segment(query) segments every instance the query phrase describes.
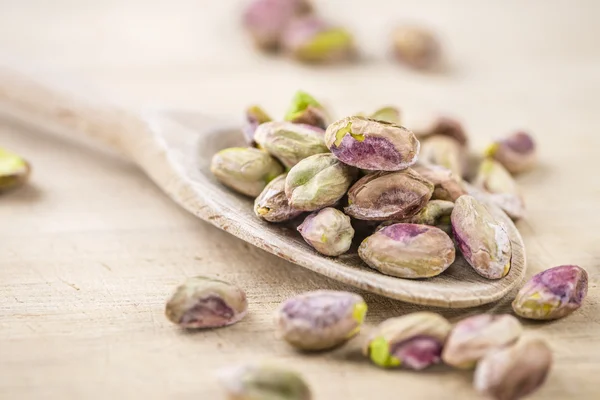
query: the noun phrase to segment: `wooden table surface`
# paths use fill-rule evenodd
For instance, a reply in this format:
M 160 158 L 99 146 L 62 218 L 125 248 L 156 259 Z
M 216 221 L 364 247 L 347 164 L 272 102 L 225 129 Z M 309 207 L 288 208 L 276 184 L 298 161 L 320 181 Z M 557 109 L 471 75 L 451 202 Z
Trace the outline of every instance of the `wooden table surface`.
M 354 29 L 366 60 L 355 66 L 311 68 L 255 53 L 238 27 L 239 1 L 148 0 L 3 0 L 0 6 L 0 51 L 71 78 L 84 80 L 121 103 L 136 107 L 163 105 L 196 109 L 211 114 L 238 118 L 245 105 L 257 102 L 280 116 L 293 92 L 300 87 L 331 104 L 338 116 L 391 103 L 403 107 L 409 128 L 420 116 L 440 111 L 462 118 L 478 150 L 493 138 L 520 127 L 530 129 L 538 141 L 542 165 L 535 171 L 519 178 L 529 209 L 528 219 L 519 223 L 527 248 L 529 274 L 558 264 L 579 264 L 590 272 L 590 291 L 583 309 L 555 323 L 527 324 L 528 333 L 547 338 L 555 353 L 555 365 L 546 385 L 532 399 L 600 399 L 600 232 L 600 187 L 598 153 L 600 146 L 600 29 L 597 24 L 600 2 L 546 0 L 462 1 L 316 1 L 325 15 Z M 254 248 L 179 209 L 133 165 L 103 151 L 38 132 L 23 130 L 0 120 L 0 145 L 25 155 L 35 167 L 30 186 L 0 197 L 0 399 L 222 399 L 222 394 L 213 373 L 217 368 L 245 361 L 270 360 L 299 370 L 313 387 L 316 399 L 479 399 L 470 386 L 471 374 L 438 367 L 420 373 L 378 370 L 357 355 L 358 339 L 341 349 L 321 355 L 302 356 L 274 338 L 271 313 L 283 299 L 303 291 L 324 288 L 348 288 Z M 171 325 L 163 316 L 165 299 L 183 278 L 201 274 L 217 276 L 247 288 L 251 311 L 244 321 L 229 328 L 188 334 Z M 449 66 L 443 74 L 420 74 L 403 68 L 386 59 L 386 34 L 394 21 L 421 20 L 443 35 Z M 409 305 L 364 293 L 369 305 L 368 324 L 416 310 Z M 443 311 L 452 321 L 483 310 Z M 512 295 L 485 310 L 508 311 Z

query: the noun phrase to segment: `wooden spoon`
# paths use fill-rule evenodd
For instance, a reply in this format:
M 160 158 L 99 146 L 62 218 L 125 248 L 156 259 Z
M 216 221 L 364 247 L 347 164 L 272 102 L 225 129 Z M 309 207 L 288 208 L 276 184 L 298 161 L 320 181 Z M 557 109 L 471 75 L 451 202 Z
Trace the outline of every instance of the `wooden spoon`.
M 321 256 L 308 246 L 296 232 L 281 225 L 266 223 L 256 218 L 253 212 L 253 200 L 234 193 L 217 182 L 208 170 L 212 154 L 223 148 L 243 144 L 242 134 L 237 127 L 228 126 L 200 113 L 171 111 L 144 113 L 137 113 L 91 99 L 83 93 L 51 85 L 0 62 L 0 114 L 48 130 L 56 130 L 97 140 L 129 157 L 145 171 L 151 179 L 176 202 L 196 216 L 252 244 L 289 261 L 331 278 L 368 291 L 392 298 L 416 304 L 454 308 L 464 308 L 488 303 L 499 299 L 509 292 L 523 277 L 525 270 L 525 256 L 522 238 L 511 220 L 495 206 L 490 205 L 490 210 L 508 229 L 512 244 L 512 268 L 505 278 L 492 281 L 481 277 L 460 257 L 446 272 L 435 278 L 419 280 L 402 279 L 384 275 L 366 266 L 355 252 L 335 258 Z

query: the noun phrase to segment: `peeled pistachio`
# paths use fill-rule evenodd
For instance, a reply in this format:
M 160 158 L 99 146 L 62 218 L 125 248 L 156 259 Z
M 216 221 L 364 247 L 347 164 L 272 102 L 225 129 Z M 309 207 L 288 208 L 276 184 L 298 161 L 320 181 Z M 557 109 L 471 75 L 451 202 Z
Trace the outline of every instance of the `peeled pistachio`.
M 260 125 L 255 132 L 254 139 L 258 144 L 262 148 L 281 161 L 284 166 L 291 168 L 301 160 L 311 155 L 329 152 L 324 143 L 324 131 L 320 128 L 309 125 L 286 122 L 268 122 Z
M 513 309 L 517 315 L 525 318 L 539 320 L 549 320 L 561 318 L 578 309 L 587 295 L 588 285 L 588 273 L 577 265 L 562 265 L 541 272 L 535 275 L 521 288 L 512 304 Z
M 476 390 L 496 400 L 518 400 L 532 393 L 540 387 L 544 382 L 552 364 L 552 352 L 544 341 L 537 339 L 523 339 L 516 344 L 488 354 L 478 363 L 474 376 L 474 386 Z
M 302 62 L 317 63 L 325 63 L 345 61 L 354 57 L 355 51 L 353 36 L 344 28 L 332 26 L 316 15 L 308 15 L 301 18 L 297 18 L 288 25 L 282 37 L 282 48 L 292 57 Z
M 294 97 L 291 105 L 285 117 L 285 120 L 295 123 L 301 124 L 305 124 L 318 127 L 324 130 L 327 126 L 326 119 L 326 114 L 322 106 L 319 102 L 306 92 L 298 91 Z
M 439 165 L 448 169 L 457 177 L 462 177 L 465 170 L 466 159 L 465 155 L 465 151 L 458 141 L 448 136 L 440 135 L 434 135 L 423 140 L 419 157 L 420 162 L 424 164 L 430 164 Z
M 472 183 L 476 187 L 483 189 L 489 194 L 488 198 L 505 212 L 513 219 L 519 219 L 525 216 L 525 206 L 516 183 L 508 171 L 499 163 L 492 159 L 484 159 L 480 166 L 477 175 Z
M 470 317 L 463 320 L 455 325 L 447 339 L 442 355 L 443 362 L 454 367 L 467 369 L 473 368 L 478 361 L 488 353 L 502 347 L 516 342 L 523 330 L 521 324 L 515 317 L 506 314 L 502 315 L 481 314 Z
M 340 162 L 336 157 L 329 153 L 313 155 L 302 160 L 290 170 L 286 179 L 285 192 L 290 205 L 297 210 L 308 211 L 313 211 L 333 205 L 342 198 L 355 178 L 357 173 L 356 169 Z
M 345 209 L 346 214 L 358 219 L 383 221 L 388 220 L 402 220 L 414 216 L 425 206 L 431 197 L 433 190 L 433 185 L 410 168 L 402 171 L 392 172 L 377 172 L 369 174 L 358 180 L 348 191 L 348 205 Z
M 179 286 L 166 305 L 165 314 L 170 321 L 184 328 L 212 328 L 230 325 L 239 321 L 246 315 L 248 306 L 245 292 L 238 287 L 226 282 L 206 277 L 199 276 L 187 279 L 183 284 Z
M 370 336 L 363 350 L 365 354 L 378 366 L 386 368 L 401 366 L 416 370 L 421 370 L 431 365 L 439 363 L 445 340 L 451 329 L 450 323 L 441 315 L 430 312 L 418 312 L 399 317 L 389 319 L 380 324 Z
M 18 187 L 22 185 L 27 181 L 31 171 L 30 164 L 24 159 L 17 155 L 0 148 L 0 192 L 7 191 Z
M 301 15 L 308 14 L 311 10 L 311 6 L 309 1 L 305 0 L 253 0 L 248 5 L 243 14 L 243 25 L 252 37 L 259 48 L 266 50 L 273 50 L 278 49 L 283 32 L 293 19 Z
M 226 391 L 230 400 L 311 400 L 312 397 L 310 389 L 302 377 L 296 372 L 273 365 L 262 364 L 251 364 L 241 365 L 219 371 L 219 378 Z
M 382 228 L 364 240 L 358 250 L 359 257 L 373 268 L 387 275 L 405 278 L 425 278 L 437 276 L 449 267 L 455 261 L 455 251 L 454 244 L 448 235 L 441 230 L 432 226 L 400 223 Z
M 418 214 L 402 222 L 416 224 L 422 224 L 434 226 L 450 224 L 450 217 L 454 207 L 454 203 L 450 201 L 438 200 L 430 200 Z
M 524 132 L 517 132 L 512 135 L 502 140 L 496 142 L 489 146 L 486 151 L 486 155 L 493 158 L 502 164 L 510 173 L 515 174 L 529 170 L 537 163 L 537 158 L 535 144 L 531 136 Z
M 452 171 L 444 167 L 436 165 L 425 165 L 419 164 L 411 167 L 424 178 L 434 184 L 434 190 L 432 195 L 432 199 L 437 200 L 445 200 L 454 202 L 461 196 L 467 193 L 461 182 L 461 178 L 453 175 Z
M 253 197 L 258 196 L 264 188 L 266 184 L 279 175 L 284 172 L 280 164 L 272 157 L 267 153 L 261 150 L 252 148 L 233 147 L 222 150 L 215 154 L 212 159 L 210 168 L 212 173 L 221 183 L 238 192 Z
M 491 213 L 478 201 L 470 195 L 464 195 L 457 200 L 451 216 L 451 222 L 455 240 L 465 259 L 474 269 L 478 274 L 489 279 L 498 279 L 507 275 L 511 266 L 512 249 L 509 235 L 505 227 L 493 217 Z
M 343 343 L 358 333 L 363 322 L 368 307 L 361 296 L 350 292 L 322 290 L 305 293 L 289 299 L 282 303 L 277 312 L 276 319 L 279 335 L 294 347 L 303 350 L 322 350 L 331 348 Z
M 458 121 L 452 118 L 441 116 L 434 120 L 432 124 L 425 130 L 416 134 L 421 138 L 423 138 L 437 135 L 446 136 L 454 139 L 463 146 L 468 145 L 468 138 L 462 124 Z
M 340 211 L 334 208 L 327 207 L 306 217 L 304 221 L 297 229 L 301 234 L 305 241 L 321 253 L 330 256 L 338 256 L 348 251 L 351 245 L 354 234 L 354 230 L 351 224 L 350 218 Z
M 268 122 L 272 120 L 260 107 L 255 105 L 250 107 L 246 111 L 246 122 L 242 130 L 247 143 L 250 145 L 255 145 L 254 136 L 256 130 L 260 124 Z
M 325 135 L 325 143 L 332 153 L 345 163 L 362 169 L 371 170 L 398 171 L 407 168 L 416 162 L 420 144 L 413 133 L 405 128 L 388 122 L 380 121 L 357 116 L 343 118 L 328 126 Z
M 391 106 L 387 106 L 389 107 L 384 107 L 377 110 L 369 116 L 370 119 L 392 123 L 397 125 L 400 124 L 401 116 L 400 110 L 398 108 Z
M 398 60 L 416 69 L 429 69 L 436 65 L 439 61 L 441 53 L 441 48 L 439 42 L 432 32 L 421 27 L 405 25 L 395 28 L 392 36 L 394 52 Z
M 260 218 L 270 222 L 281 222 L 290 220 L 300 215 L 303 211 L 295 210 L 289 204 L 285 192 L 285 181 L 288 174 L 282 174 L 269 183 L 255 200 L 254 205 L 254 213 Z

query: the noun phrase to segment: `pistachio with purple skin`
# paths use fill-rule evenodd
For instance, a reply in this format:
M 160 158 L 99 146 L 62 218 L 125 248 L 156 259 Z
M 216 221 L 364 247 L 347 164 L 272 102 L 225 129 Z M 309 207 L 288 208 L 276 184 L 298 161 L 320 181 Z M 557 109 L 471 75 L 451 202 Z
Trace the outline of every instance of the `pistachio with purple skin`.
M 344 163 L 368 170 L 395 171 L 405 169 L 414 164 L 417 160 L 420 145 L 415 135 L 406 128 L 388 122 L 380 121 L 358 116 L 344 118 L 335 122 L 328 127 L 325 134 L 325 142 L 328 148 Z
M 423 140 L 419 156 L 419 161 L 424 164 L 429 164 L 438 165 L 447 168 L 457 177 L 462 177 L 465 170 L 467 160 L 465 150 L 458 141 L 448 136 L 438 135 L 433 135 Z
M 468 137 L 461 123 L 455 119 L 443 116 L 441 116 L 434 120 L 432 124 L 425 130 L 417 134 L 418 138 L 423 138 L 437 135 L 446 136 L 454 139 L 463 146 L 468 145 Z
M 285 181 L 288 174 L 282 174 L 269 183 L 255 200 L 254 205 L 254 211 L 257 217 L 270 222 L 281 222 L 290 220 L 300 215 L 302 211 L 296 210 L 289 205 L 285 192 Z
M 11 190 L 21 186 L 26 183 L 31 172 L 31 166 L 27 161 L 18 155 L 9 152 L 1 148 L 0 149 L 0 192 Z
M 246 120 L 245 124 L 242 129 L 245 138 L 248 145 L 255 146 L 254 136 L 255 132 L 259 125 L 263 123 L 269 122 L 272 120 L 260 107 L 255 105 L 250 107 L 246 110 Z
M 442 360 L 447 364 L 459 368 L 469 369 L 474 367 L 478 361 L 488 353 L 497 349 L 511 344 L 517 341 L 521 334 L 523 329 L 520 323 L 515 317 L 506 314 L 502 315 L 481 314 L 470 317 L 460 321 L 455 325 L 447 339 L 442 355 Z
M 438 40 L 431 31 L 421 27 L 407 25 L 397 27 L 392 34 L 393 46 L 393 50 L 398 60 L 415 69 L 429 69 L 436 65 L 439 61 L 441 56 L 441 47 Z
M 487 199 L 502 209 L 510 217 L 515 220 L 523 218 L 526 212 L 525 205 L 517 185 L 510 173 L 497 161 L 488 158 L 481 162 L 477 175 L 472 183 L 476 187 L 484 190 L 488 194 Z
M 281 161 L 284 166 L 291 168 L 300 161 L 312 155 L 329 152 L 324 143 L 324 131 L 320 128 L 314 126 L 289 122 L 274 122 L 262 123 L 255 132 L 254 139 L 260 147 Z
M 319 290 L 302 294 L 289 299 L 281 304 L 276 315 L 276 322 L 279 336 L 295 347 L 302 350 L 322 350 L 332 348 L 345 342 L 359 332 L 368 308 L 361 296 L 349 292 L 325 290 Z
M 535 275 L 521 288 L 512 304 L 513 311 L 520 317 L 537 320 L 549 320 L 561 318 L 580 308 L 587 294 L 588 286 L 588 273 L 580 267 L 575 265 L 562 265 L 541 272 Z
M 450 237 L 443 231 L 435 227 L 424 225 L 398 223 L 380 229 L 363 241 L 359 247 L 358 252 L 360 258 L 373 268 L 387 275 L 410 279 L 421 278 L 427 278 L 439 275 L 449 267 L 455 260 L 455 247 Z
M 552 351 L 544 341 L 537 339 L 522 339 L 515 345 L 500 349 L 494 352 L 488 353 L 478 364 L 474 376 L 474 386 L 477 391 L 496 400 L 518 400 L 534 392 L 544 383 L 552 364 Z
M 188 279 L 178 287 L 166 305 L 165 314 L 170 321 L 184 328 L 192 329 L 221 327 L 233 324 L 239 321 L 246 315 L 248 306 L 245 292 L 238 287 L 220 280 L 200 276 Z
M 258 196 L 270 181 L 284 172 L 282 166 L 272 157 L 266 152 L 258 149 L 252 148 L 233 147 L 222 150 L 215 154 L 211 161 L 210 169 L 214 176 L 224 185 L 242 194 L 253 197 Z
M 317 250 L 319 253 L 330 256 L 338 256 L 348 251 L 351 245 L 354 234 L 354 230 L 351 224 L 350 218 L 340 211 L 334 208 L 328 207 L 306 216 L 304 221 L 297 229 L 307 243 Z
M 342 163 L 330 153 L 324 153 L 307 157 L 291 168 L 286 179 L 285 192 L 290 205 L 295 209 L 305 211 L 315 211 L 336 204 L 345 194 L 357 175 L 356 169 Z
M 537 160 L 536 148 L 535 143 L 530 135 L 524 132 L 517 132 L 512 135 L 489 146 L 486 151 L 486 155 L 493 158 L 504 166 L 511 174 L 517 174 L 531 169 L 536 164 Z
M 384 368 L 391 368 L 400 366 L 416 370 L 421 370 L 427 367 L 440 362 L 442 350 L 446 339 L 451 329 L 450 323 L 441 315 L 430 312 L 417 312 L 400 317 L 389 319 L 380 324 L 370 336 L 363 350 L 364 354 L 370 358 L 377 365 Z
M 310 63 L 331 63 L 345 61 L 354 57 L 355 53 L 354 41 L 352 35 L 345 28 L 333 26 L 329 24 L 321 18 L 315 15 L 307 15 L 303 17 L 295 19 L 288 25 L 283 34 L 281 40 L 281 45 L 284 51 L 292 57 L 300 61 Z
M 285 117 L 285 120 L 295 123 L 315 126 L 325 130 L 327 126 L 326 118 L 327 119 L 325 111 L 323 107 L 319 102 L 306 92 L 298 91 L 293 98 L 292 103 Z
M 429 201 L 433 192 L 433 185 L 410 168 L 402 171 L 392 172 L 375 172 L 367 175 L 358 180 L 348 191 L 348 206 L 344 209 L 347 214 L 358 219 L 383 221 L 388 220 L 403 220 L 417 214 Z
M 452 228 L 455 240 L 465 259 L 479 275 L 489 279 L 498 279 L 507 275 L 511 266 L 512 247 L 508 233 L 505 226 L 494 218 L 494 217 L 481 203 L 471 196 L 465 194 L 457 200 L 451 216 Z
M 455 202 L 459 197 L 467 193 L 461 181 L 462 181 L 460 177 L 456 177 L 450 170 L 444 167 L 436 165 L 426 165 L 418 164 L 412 167 L 412 168 L 423 177 L 434 184 L 434 190 L 432 196 L 432 200 L 443 200 Z
M 309 13 L 312 8 L 310 4 L 307 0 L 253 0 L 248 5 L 243 14 L 243 25 L 253 38 L 257 46 L 264 50 L 276 50 L 279 46 L 283 32 L 293 19 L 299 16 Z

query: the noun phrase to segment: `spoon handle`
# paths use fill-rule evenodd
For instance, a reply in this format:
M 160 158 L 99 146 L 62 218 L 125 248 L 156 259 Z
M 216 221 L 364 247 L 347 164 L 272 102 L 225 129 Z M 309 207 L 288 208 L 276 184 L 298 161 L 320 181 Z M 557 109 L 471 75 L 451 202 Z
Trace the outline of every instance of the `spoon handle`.
M 136 113 L 100 100 L 100 97 L 92 97 L 79 88 L 74 90 L 68 86 L 58 84 L 58 82 L 47 82 L 47 76 L 31 73 L 0 58 L 0 115 L 43 129 L 91 139 L 127 156 L 131 156 L 138 143 L 147 139 L 150 132 L 144 120 Z

